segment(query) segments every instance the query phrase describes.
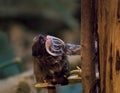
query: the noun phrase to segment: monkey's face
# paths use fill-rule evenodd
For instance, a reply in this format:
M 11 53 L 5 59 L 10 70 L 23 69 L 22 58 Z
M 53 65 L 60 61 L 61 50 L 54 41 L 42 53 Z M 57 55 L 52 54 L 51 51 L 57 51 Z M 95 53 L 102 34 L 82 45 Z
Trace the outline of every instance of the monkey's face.
M 33 39 L 32 52 L 32 54 L 33 56 L 38 58 L 42 64 L 48 65 L 46 66 L 54 70 L 59 71 L 62 69 L 63 60 L 65 59 L 63 52 L 63 50 L 62 50 L 64 46 L 64 42 L 62 41 L 58 38 L 52 36 L 48 36 L 42 35 L 41 34 L 37 36 Z
M 45 54 L 45 53 L 50 55 L 53 56 L 60 56 L 64 54 L 65 53 L 64 50 L 65 46 L 64 42 L 60 39 L 56 37 L 47 35 L 48 36 L 42 35 L 41 34 L 37 36 L 33 39 L 33 44 L 32 48 L 33 56 L 37 56 Z
M 33 39 L 32 50 L 32 55 L 34 56 L 38 56 L 43 55 L 47 53 L 45 48 L 46 36 L 45 35 L 41 35 L 41 34 L 37 36 Z

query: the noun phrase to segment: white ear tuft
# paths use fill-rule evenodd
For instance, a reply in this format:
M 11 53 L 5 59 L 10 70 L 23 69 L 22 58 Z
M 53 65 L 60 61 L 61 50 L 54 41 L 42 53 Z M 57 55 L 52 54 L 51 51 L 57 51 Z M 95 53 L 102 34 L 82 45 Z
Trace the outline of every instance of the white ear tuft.
M 65 44 L 62 40 L 56 37 L 50 36 L 48 34 L 45 45 L 46 49 L 46 50 L 50 55 L 54 56 L 58 56 L 63 54 L 64 53 L 63 49 L 64 51 Z

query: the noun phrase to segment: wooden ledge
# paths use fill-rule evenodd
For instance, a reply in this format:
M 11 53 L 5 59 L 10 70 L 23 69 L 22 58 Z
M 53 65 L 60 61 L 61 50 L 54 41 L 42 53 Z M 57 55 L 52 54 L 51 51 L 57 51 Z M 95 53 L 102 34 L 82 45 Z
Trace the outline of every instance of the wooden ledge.
M 36 83 L 35 86 L 36 90 L 37 88 L 37 93 L 40 93 L 39 89 L 42 88 L 47 88 L 48 89 L 48 93 L 58 93 L 56 91 L 56 87 L 62 86 L 60 84 L 54 85 L 47 83 Z M 70 84 L 75 84 L 81 82 L 81 77 L 77 77 L 75 78 L 68 78 L 69 82 L 68 86 Z
M 36 85 L 35 83 L 35 88 L 53 88 L 51 87 L 62 86 L 60 84 L 54 85 L 47 83 L 37 83 Z
M 47 88 L 48 89 L 48 93 L 56 93 L 56 86 L 57 86 L 59 85 L 54 85 L 46 83 L 38 83 L 36 84 L 35 85 L 36 90 L 37 88 L 37 93 L 41 93 L 39 89 L 42 88 Z
M 69 82 L 69 84 L 73 84 L 80 83 L 82 79 L 81 77 L 78 77 L 74 78 L 68 78 Z
M 54 85 L 47 83 L 36 83 L 35 86 L 35 88 L 49 88 L 61 86 L 60 84 Z M 69 82 L 69 84 L 75 84 L 81 82 L 81 77 L 77 77 L 75 78 L 68 78 Z

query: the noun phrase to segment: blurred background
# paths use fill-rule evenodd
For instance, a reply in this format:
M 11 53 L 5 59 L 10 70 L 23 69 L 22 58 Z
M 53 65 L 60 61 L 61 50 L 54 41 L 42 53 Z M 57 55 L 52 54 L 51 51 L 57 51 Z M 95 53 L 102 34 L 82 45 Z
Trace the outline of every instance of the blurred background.
M 36 89 L 34 87 L 35 82 L 33 72 L 33 65 L 31 51 L 32 41 L 33 37 L 41 33 L 46 34 L 52 35 L 60 38 L 66 42 L 69 43 L 80 44 L 80 9 L 80 0 L 0 0 L 0 93 L 36 93 Z M 70 90 L 71 92 L 67 92 L 70 93 L 80 93 L 81 89 L 81 84 L 76 84 L 78 85 L 71 85 L 67 87 L 66 86 L 62 88 L 62 87 L 58 88 L 58 93 L 64 93 Z M 71 69 L 75 69 L 76 65 L 80 65 L 80 56 L 71 56 L 73 57 L 68 57 L 71 65 Z M 42 93 L 46 93 L 46 89 L 40 92 Z M 18 92 L 18 90 L 22 90 L 26 92 Z M 76 91 L 72 91 L 69 89 L 75 90 Z

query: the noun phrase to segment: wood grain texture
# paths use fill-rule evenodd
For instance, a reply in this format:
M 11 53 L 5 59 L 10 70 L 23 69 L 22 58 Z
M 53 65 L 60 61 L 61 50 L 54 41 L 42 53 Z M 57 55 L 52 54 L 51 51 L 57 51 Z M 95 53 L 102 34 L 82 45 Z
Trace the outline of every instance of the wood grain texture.
M 82 81 L 83 89 L 83 93 L 90 93 L 90 90 L 94 82 L 95 78 L 95 63 L 93 62 L 94 52 L 94 37 L 93 33 L 94 33 L 95 18 L 94 11 L 95 13 L 94 0 L 82 0 L 81 3 L 81 43 L 82 47 L 81 51 L 82 59 L 81 57 L 82 63 L 81 65 L 82 69 Z
M 120 53 L 120 23 L 118 23 L 117 13 L 118 5 L 118 0 L 98 0 L 98 24 L 99 42 L 99 46 L 100 68 L 100 93 L 120 93 L 120 55 L 119 57 Z

